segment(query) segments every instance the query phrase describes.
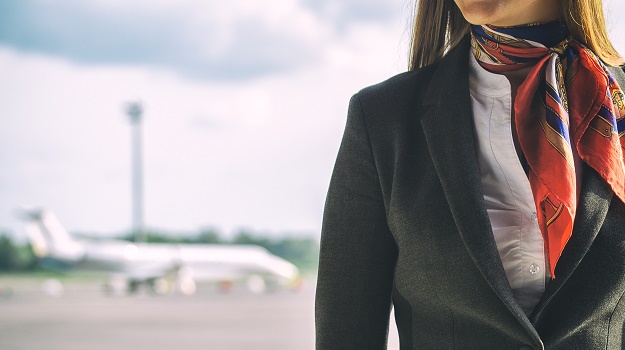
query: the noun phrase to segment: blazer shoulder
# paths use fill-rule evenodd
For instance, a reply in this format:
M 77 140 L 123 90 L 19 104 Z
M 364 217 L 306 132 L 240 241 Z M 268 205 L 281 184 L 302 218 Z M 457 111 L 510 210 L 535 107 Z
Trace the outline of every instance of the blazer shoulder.
M 425 107 L 423 102 L 436 66 L 429 66 L 417 70 L 405 72 L 394 76 L 380 83 L 364 88 L 354 95 L 351 100 L 348 115 L 358 115 L 358 119 L 362 121 L 374 153 L 382 149 L 388 151 L 392 150 L 386 146 L 378 147 L 380 145 L 400 144 L 397 138 L 405 134 L 406 130 L 412 130 L 418 125 L 417 121 L 424 115 Z M 381 156 L 375 158 L 390 160 L 395 158 L 391 155 Z
M 423 97 L 431 80 L 437 64 L 433 64 L 416 70 L 404 72 L 396 75 L 380 83 L 363 88 L 356 94 L 364 110 L 368 110 L 371 107 L 377 110 L 381 108 L 384 110 L 405 108 L 409 104 L 415 104 L 420 105 Z
M 625 88 L 625 65 L 621 66 L 609 66 L 607 67 L 608 71 L 610 71 L 613 76 L 617 81 L 622 90 L 623 89 Z
M 361 102 L 370 100 L 376 103 L 380 103 L 389 102 L 401 105 L 402 100 L 406 103 L 417 103 L 417 106 L 422 106 L 426 95 L 430 96 L 437 93 L 435 87 L 439 90 L 441 85 L 450 84 L 454 84 L 459 78 L 454 74 L 462 74 L 468 76 L 468 60 L 470 49 L 470 40 L 468 34 L 439 61 L 421 68 L 396 75 L 380 83 L 363 89 L 357 94 Z M 434 81 L 435 78 L 440 81 Z

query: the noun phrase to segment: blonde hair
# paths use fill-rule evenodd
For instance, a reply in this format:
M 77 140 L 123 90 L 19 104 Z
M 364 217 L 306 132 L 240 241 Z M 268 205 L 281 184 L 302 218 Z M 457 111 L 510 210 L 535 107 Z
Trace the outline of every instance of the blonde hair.
M 464 18 L 460 10 L 453 0 L 417 0 L 416 12 L 414 18 L 409 59 L 409 69 L 413 70 L 440 61 L 448 50 L 453 48 L 468 34 L 470 25 Z M 561 0 L 562 16 L 574 38 L 594 52 L 604 63 L 614 66 L 623 65 L 625 62 L 609 40 L 605 23 L 602 0 Z

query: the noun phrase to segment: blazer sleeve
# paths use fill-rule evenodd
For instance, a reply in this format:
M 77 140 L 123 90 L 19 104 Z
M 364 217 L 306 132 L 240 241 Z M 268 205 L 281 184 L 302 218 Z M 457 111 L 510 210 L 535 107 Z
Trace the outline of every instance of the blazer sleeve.
M 388 227 L 380 183 L 359 95 L 355 94 L 350 101 L 346 126 L 330 183 L 323 218 L 318 276 L 315 307 L 316 350 L 344 349 L 386 349 L 394 270 L 397 253 L 396 245 Z

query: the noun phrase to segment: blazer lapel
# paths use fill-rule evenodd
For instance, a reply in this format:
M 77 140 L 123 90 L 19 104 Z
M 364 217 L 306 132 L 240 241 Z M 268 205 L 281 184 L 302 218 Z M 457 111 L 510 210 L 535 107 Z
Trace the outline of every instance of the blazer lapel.
M 596 171 L 588 166 L 585 166 L 583 175 L 582 186 L 572 235 L 557 263 L 555 272 L 556 278 L 549 282 L 543 295 L 530 317 L 533 323 L 538 319 L 549 302 L 557 293 L 574 271 L 581 261 L 592 244 L 600 229 L 604 221 L 608 211 L 613 194 L 612 190 Z
M 449 52 L 436 68 L 426 95 L 424 105 L 429 108 L 421 118 L 421 122 L 430 154 L 442 185 L 458 230 L 465 245 L 472 259 L 481 273 L 493 290 L 527 330 L 540 343 L 539 336 L 516 301 L 511 290 L 496 247 L 489 218 L 484 203 L 478 160 L 475 145 L 472 111 L 469 89 L 469 54 L 470 42 L 466 37 L 456 48 Z

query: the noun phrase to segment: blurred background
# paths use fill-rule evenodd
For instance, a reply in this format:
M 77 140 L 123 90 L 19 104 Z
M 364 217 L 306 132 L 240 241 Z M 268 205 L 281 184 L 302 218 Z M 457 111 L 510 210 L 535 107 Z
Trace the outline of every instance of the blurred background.
M 143 122 L 145 185 L 145 221 L 148 228 L 172 231 L 193 231 L 206 226 L 215 227 L 228 236 L 240 228 L 317 235 L 325 193 L 342 132 L 349 97 L 360 89 L 405 69 L 408 11 L 403 1 L 253 0 L 209 1 L 195 0 L 88 0 L 7 0 L 0 4 L 0 163 L 5 171 L 0 172 L 0 225 L 14 232 L 20 227 L 11 210 L 20 205 L 52 208 L 70 230 L 108 235 L 128 230 L 131 222 L 131 129 L 123 104 L 140 100 L 144 107 Z
M 315 272 L 324 198 L 345 122 L 348 99 L 360 89 L 406 70 L 412 6 L 411 0 L 228 0 L 2 0 L 0 8 L 0 349 L 36 349 L 133 348 L 143 344 L 155 349 L 174 347 L 224 349 L 313 349 L 313 308 Z M 248 275 L 265 279 L 245 279 L 239 289 L 238 275 L 205 279 L 211 283 L 194 285 L 193 293 L 185 293 L 181 283 L 169 289 L 153 277 L 166 269 L 175 270 L 177 280 L 183 268 L 204 263 L 181 253 L 181 244 L 208 249 L 208 244 L 225 246 L 255 245 L 263 247 L 271 258 L 284 259 L 295 265 L 301 277 L 284 288 L 271 288 L 268 269 Z M 100 293 L 101 279 L 89 273 L 70 276 L 62 272 L 50 272 L 35 256 L 27 234 L 45 235 L 48 215 L 54 228 L 47 233 L 65 243 L 68 237 L 83 239 L 60 250 L 48 241 L 41 249 L 58 252 L 63 264 L 52 266 L 61 271 L 88 252 L 105 264 L 118 253 L 159 267 L 134 279 L 141 285 L 128 297 Z M 625 55 L 625 4 L 620 0 L 604 0 L 610 33 L 618 50 Z M 132 288 L 135 265 L 116 266 L 126 293 Z M 149 260 L 155 255 L 169 257 L 167 262 Z M 165 250 L 158 254 L 149 250 L 157 246 Z M 116 284 L 107 279 L 107 288 Z

